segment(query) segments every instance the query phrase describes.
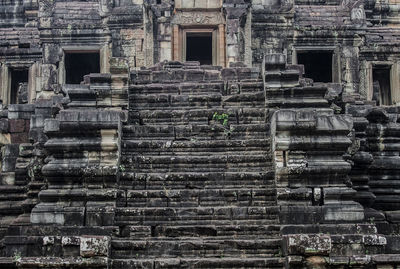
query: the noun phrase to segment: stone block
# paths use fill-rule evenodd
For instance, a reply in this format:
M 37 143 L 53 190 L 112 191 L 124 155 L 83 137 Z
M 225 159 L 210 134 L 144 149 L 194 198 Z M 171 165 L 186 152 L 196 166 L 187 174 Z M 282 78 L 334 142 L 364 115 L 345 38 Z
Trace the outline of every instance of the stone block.
M 186 70 L 185 73 L 185 80 L 188 81 L 203 81 L 204 79 L 204 70 Z
M 107 206 L 102 206 L 98 205 L 100 206 L 87 206 L 86 209 L 86 225 L 93 226 L 113 226 L 114 224 L 115 212 L 115 207 Z
M 283 250 L 286 255 L 303 255 L 310 256 L 323 255 L 327 255 L 331 252 L 332 244 L 331 238 L 329 235 L 317 234 L 295 234 L 291 235 L 287 235 L 283 236 L 282 245 Z
M 4 173 L 3 171 L 0 175 L 1 175 L 1 181 L 2 185 L 15 185 L 15 174 L 14 172 L 10 172 Z
M 25 131 L 25 120 L 19 119 L 10 119 L 9 122 L 9 129 L 10 133 L 21 133 Z
M 80 255 L 87 258 L 88 257 L 103 256 L 108 257 L 110 250 L 110 246 L 111 242 L 110 237 L 106 236 L 84 236 L 80 237 Z
M 221 75 L 223 80 L 237 80 L 237 73 L 235 68 L 224 68 L 223 70 L 222 68 Z
M 55 119 L 46 119 L 44 122 L 44 132 L 47 133 L 58 132 L 60 129 L 60 121 Z
M 365 245 L 372 246 L 383 246 L 387 244 L 387 240 L 386 237 L 379 235 L 364 235 L 363 237 L 363 241 L 362 241 Z
M 323 210 L 324 222 L 335 222 L 340 221 L 347 222 L 362 221 L 364 218 L 364 211 L 361 205 L 357 203 L 353 202 L 344 202 L 342 203 L 333 204 L 325 205 L 323 206 Z
M 11 143 L 19 144 L 22 143 L 28 143 L 29 141 L 29 137 L 28 133 L 11 133 Z

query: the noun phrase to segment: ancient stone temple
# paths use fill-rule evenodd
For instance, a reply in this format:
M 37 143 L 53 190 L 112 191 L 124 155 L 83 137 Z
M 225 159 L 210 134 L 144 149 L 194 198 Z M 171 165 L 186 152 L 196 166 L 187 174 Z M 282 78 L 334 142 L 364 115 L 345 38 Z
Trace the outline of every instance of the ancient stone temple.
M 396 0 L 28 0 L 0 0 L 0 268 L 86 268 L 133 269 L 192 268 L 227 269 L 252 268 L 338 268 L 400 269 L 400 2 Z

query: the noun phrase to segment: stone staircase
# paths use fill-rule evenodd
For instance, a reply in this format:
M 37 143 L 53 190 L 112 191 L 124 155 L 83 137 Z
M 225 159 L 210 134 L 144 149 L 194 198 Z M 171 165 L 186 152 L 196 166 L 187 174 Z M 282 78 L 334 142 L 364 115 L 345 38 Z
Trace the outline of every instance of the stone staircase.
M 120 235 L 112 238 L 111 247 L 112 268 L 283 268 L 283 260 L 280 256 L 279 220 L 271 158 L 270 141 L 268 134 L 269 125 L 264 113 L 265 97 L 262 83 L 249 68 L 207 69 L 192 63 L 177 68 L 169 63 L 150 73 L 145 70 L 133 74 L 133 83 L 129 89 L 129 121 L 123 128 L 121 145 L 122 149 L 120 187 L 121 191 L 116 207 L 115 224 L 122 227 Z M 226 76 L 237 78 L 226 83 Z M 217 116 L 226 118 L 225 124 Z

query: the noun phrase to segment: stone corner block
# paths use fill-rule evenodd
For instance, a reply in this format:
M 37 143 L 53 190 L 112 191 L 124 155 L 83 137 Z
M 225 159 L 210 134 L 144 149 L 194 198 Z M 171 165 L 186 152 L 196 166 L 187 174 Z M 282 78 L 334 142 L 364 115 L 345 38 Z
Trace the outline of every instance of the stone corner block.
M 331 251 L 332 245 L 332 241 L 330 235 L 316 234 L 294 234 L 290 235 L 284 235 L 282 243 L 283 252 L 287 255 L 304 255 L 308 256 L 325 255 L 329 255 Z
M 110 246 L 111 242 L 110 237 L 106 236 L 82 236 L 80 239 L 80 255 L 83 257 L 105 256 L 107 257 L 109 254 Z

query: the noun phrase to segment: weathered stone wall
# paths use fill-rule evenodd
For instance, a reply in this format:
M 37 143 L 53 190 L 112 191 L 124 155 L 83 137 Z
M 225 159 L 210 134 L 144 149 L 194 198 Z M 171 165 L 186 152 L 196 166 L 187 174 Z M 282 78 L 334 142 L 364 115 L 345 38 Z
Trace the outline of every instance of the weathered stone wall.
M 398 7 L 396 2 L 316 0 L 277 1 L 255 0 L 192 0 L 188 1 L 152 0 L 101 0 L 79 1 L 47 0 L 34 1 L 7 0 L 0 3 L 0 87 L 1 91 L 0 124 L 1 167 L 0 182 L 0 268 L 375 268 L 395 269 L 400 266 L 399 139 L 399 112 L 396 106 L 378 106 L 373 99 L 373 66 L 390 66 L 392 104 L 400 102 L 400 76 L 398 42 Z M 212 29 L 219 63 L 225 66 L 200 66 L 198 62 L 170 61 L 183 53 L 183 35 L 178 31 L 204 29 Z M 84 75 L 80 84 L 66 84 L 65 54 L 71 51 L 99 51 L 101 73 Z M 297 53 L 306 51 L 328 51 L 332 53 L 332 83 L 317 83 L 304 77 L 305 67 L 297 64 Z M 10 85 L 12 70 L 28 71 L 28 81 L 21 84 L 17 104 L 11 104 Z

